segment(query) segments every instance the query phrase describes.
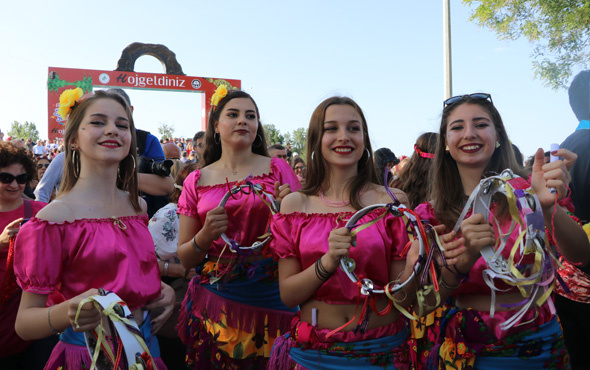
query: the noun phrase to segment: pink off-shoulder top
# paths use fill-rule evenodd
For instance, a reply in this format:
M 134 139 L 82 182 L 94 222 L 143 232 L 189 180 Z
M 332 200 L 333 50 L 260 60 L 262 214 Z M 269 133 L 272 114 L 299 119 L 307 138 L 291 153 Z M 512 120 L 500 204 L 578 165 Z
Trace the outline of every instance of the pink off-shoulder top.
M 70 299 L 92 288 L 103 288 L 108 291 L 113 291 L 123 299 L 132 310 L 142 307 L 148 302 L 158 297 L 160 293 L 160 277 L 153 242 L 147 227 L 147 215 L 119 217 L 119 223 L 110 218 L 96 219 L 80 219 L 72 222 L 54 223 L 39 219 L 33 218 L 21 228 L 16 240 L 14 268 L 18 283 L 24 291 L 55 296 L 60 294 L 64 300 Z
M 271 224 L 271 229 L 273 236 L 271 247 L 274 254 L 280 258 L 295 258 L 300 262 L 302 269 L 306 269 L 329 250 L 328 238 L 331 231 L 344 226 L 353 213 L 349 212 L 320 214 L 308 214 L 295 212 L 288 214 L 278 214 L 273 217 Z M 349 256 L 355 260 L 356 264 L 355 273 L 360 277 L 361 275 L 372 280 L 377 289 L 381 289 L 391 280 L 389 275 L 392 262 L 405 259 L 401 254 L 409 239 L 404 222 L 401 218 L 388 214 L 375 224 L 361 231 L 357 235 L 356 247 L 351 247 Z M 357 302 L 359 292 L 358 287 L 354 285 L 345 273 L 338 268 L 334 274 L 313 294 L 313 299 L 333 304 L 353 304 Z M 358 223 L 366 223 L 378 217 L 383 211 L 376 210 L 363 217 Z
M 253 194 L 247 195 L 239 192 L 234 198 L 230 197 L 225 206 L 228 217 L 228 225 L 227 236 L 245 246 L 251 246 L 261 235 L 266 234 L 271 211 L 268 206 L 258 197 Z M 235 185 L 236 181 L 208 186 L 202 186 L 198 185 L 201 174 L 200 170 L 195 170 L 184 180 L 182 192 L 178 202 L 178 213 L 190 217 L 199 219 L 200 223 L 204 225 L 207 213 L 218 205 L 229 189 Z M 289 184 L 292 191 L 297 191 L 301 186 L 294 172 L 284 160 L 274 157 L 271 161 L 271 169 L 270 173 L 252 177 L 247 180 L 253 183 L 261 185 L 270 192 L 274 194 L 274 185 L 277 180 L 281 184 Z M 219 238 L 212 243 L 208 253 L 210 257 L 217 257 L 222 254 L 223 258 L 236 258 L 236 254 L 232 253 L 227 247 L 224 252 L 225 242 Z

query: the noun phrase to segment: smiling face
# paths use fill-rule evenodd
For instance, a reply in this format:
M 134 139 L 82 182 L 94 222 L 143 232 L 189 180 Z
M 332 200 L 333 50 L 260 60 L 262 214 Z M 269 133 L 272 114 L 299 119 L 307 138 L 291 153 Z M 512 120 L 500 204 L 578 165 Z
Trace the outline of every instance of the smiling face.
M 130 123 L 125 108 L 115 100 L 108 98 L 102 98 L 95 101 L 87 107 L 84 117 L 81 122 L 77 132 L 77 137 L 72 140 L 72 146 L 78 148 L 82 158 L 87 158 L 93 160 L 115 162 L 119 162 L 128 155 L 131 141 Z
M 15 179 L 9 184 L 0 183 L 0 203 L 8 203 L 13 202 L 21 198 L 25 188 L 26 184 L 19 184 Z M 18 163 L 14 163 L 5 167 L 0 168 L 0 173 L 7 173 L 11 174 L 15 176 L 26 174 L 26 171 L 22 164 Z
M 454 109 L 448 116 L 446 131 L 446 144 L 449 148 L 449 153 L 456 162 L 459 168 L 466 167 L 481 168 L 482 172 L 488 164 L 495 150 L 495 144 L 498 139 L 494 123 L 489 113 L 479 105 L 475 104 L 462 104 Z
M 327 107 L 323 127 L 323 133 L 321 141 L 321 153 L 326 162 L 331 165 L 346 167 L 354 165 L 355 167 L 362 156 L 365 149 L 364 140 L 364 135 L 361 116 L 352 106 L 345 104 L 335 104 Z
M 215 132 L 219 133 L 222 146 L 230 146 L 236 148 L 251 146 L 256 138 L 258 126 L 258 119 L 255 106 L 251 99 L 245 98 L 235 98 L 226 103 L 215 126 Z

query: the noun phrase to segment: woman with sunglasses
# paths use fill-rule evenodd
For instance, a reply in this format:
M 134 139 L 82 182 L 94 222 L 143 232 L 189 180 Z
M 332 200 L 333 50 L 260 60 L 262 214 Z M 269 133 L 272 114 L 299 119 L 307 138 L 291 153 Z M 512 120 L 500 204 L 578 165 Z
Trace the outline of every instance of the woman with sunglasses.
M 257 105 L 250 95 L 241 91 L 228 91 L 221 85 L 212 98 L 212 108 L 205 136 L 205 148 L 200 169 L 193 172 L 186 178 L 178 204 L 179 219 L 178 256 L 186 269 L 197 268 L 197 276 L 191 280 L 181 311 L 178 328 L 180 337 L 187 345 L 187 367 L 197 369 L 265 369 L 274 339 L 288 329 L 294 310 L 287 307 L 280 300 L 276 275 L 277 265 L 264 248 L 252 251 L 234 250 L 219 236 L 223 233 L 245 247 L 250 247 L 268 233 L 268 224 L 271 213 L 267 201 L 253 193 L 238 193 L 228 199 L 224 207 L 218 206 L 230 188 L 241 183 L 248 182 L 262 187 L 279 201 L 292 189 L 297 190 L 301 186 L 286 160 L 268 157 L 265 137 Z
M 522 305 L 528 301 L 515 286 L 506 285 L 500 280 L 493 279 L 498 290 L 494 296 L 483 278 L 488 263 L 479 253 L 483 247 L 494 245 L 499 238 L 509 238 L 502 254 L 508 261 L 511 248 L 519 237 L 517 228 L 510 229 L 511 217 L 508 211 L 509 206 L 504 197 L 494 198 L 490 208 L 490 222 L 485 222 L 483 214 L 468 212 L 457 235 L 451 230 L 459 218 L 468 198 L 483 178 L 509 169 L 526 180 L 529 175 L 516 160 L 500 115 L 488 94 L 472 94 L 450 98 L 445 101 L 433 167 L 432 201 L 420 205 L 415 211 L 431 223 L 444 225 L 446 234 L 441 236 L 447 260 L 455 263 L 454 268 L 442 268 L 441 294 L 443 301 L 452 294 L 455 306 L 448 311 L 442 322 L 437 345 L 430 356 L 442 368 L 450 366 L 456 369 L 473 368 L 480 369 L 569 368 L 567 355 L 560 326 L 557 321 L 551 301 L 539 294 L 531 298 L 536 302 L 527 309 Z M 569 179 L 568 169 L 576 159 L 576 155 L 562 148 L 553 154 L 565 159 L 543 165 L 543 150 L 539 149 L 535 155 L 535 162 L 530 179 L 532 187 L 541 205 L 546 228 L 555 238 L 563 256 L 572 262 L 586 264 L 590 261 L 590 246 L 582 230 L 555 201 L 566 198 Z M 535 260 L 525 259 L 518 264 L 519 271 L 526 274 L 522 269 L 533 264 Z M 514 316 L 518 312 L 524 313 L 522 317 Z M 519 251 L 514 258 L 519 261 Z
M 28 340 L 58 335 L 60 339 L 46 365 L 46 369 L 89 369 L 93 361 L 86 346 L 83 333 L 95 329 L 101 321 L 102 315 L 90 301 L 80 305 L 85 298 L 99 294 L 99 289 L 114 292 L 126 303 L 141 331 L 141 335 L 148 346 L 151 357 L 142 356 L 149 365 L 157 365 L 158 370 L 166 368 L 159 356 L 158 342 L 153 334 L 171 314 L 174 302 L 174 293 L 171 288 L 161 283 L 152 239 L 147 226 L 146 204 L 138 195 L 136 164 L 136 135 L 131 111 L 122 95 L 111 91 L 98 91 L 80 101 L 81 89 L 65 91 L 60 98 L 60 113 L 66 118 L 64 174 L 58 197 L 21 228 L 16 242 L 15 273 L 24 292 L 16 322 L 16 330 L 21 337 Z M 150 310 L 163 307 L 163 312 L 157 316 L 150 316 Z
M 33 191 L 35 189 L 49 166 L 50 162 L 52 161 L 48 158 L 50 157 L 43 156 L 45 157 L 38 157 L 36 160 L 36 167 L 37 169 L 35 177 L 31 180 L 30 185 Z
M 11 144 L 2 142 L 0 146 L 0 228 L 1 232 L 0 237 L 0 361 L 3 369 L 22 369 L 37 366 L 49 357 L 34 351 L 37 346 L 31 348 L 31 342 L 24 341 L 16 334 L 14 326 L 22 292 L 16 283 L 13 270 L 14 252 L 14 243 L 22 223 L 35 215 L 46 203 L 27 200 L 23 199 L 23 193 L 26 185 L 35 173 L 35 164 L 26 151 Z
M 367 124 L 361 109 L 352 99 L 345 97 L 331 97 L 320 103 L 313 113 L 309 125 L 307 145 L 308 178 L 303 189 L 286 197 L 278 214 L 273 217 L 271 227 L 274 237 L 272 244 L 273 252 L 279 257 L 279 278 L 281 297 L 286 305 L 292 307 L 300 306 L 300 312 L 292 324 L 290 334 L 278 341 L 273 350 L 272 368 L 286 368 L 291 361 L 304 368 L 340 369 L 345 368 L 363 369 L 379 367 L 409 369 L 408 347 L 406 343 L 408 330 L 405 318 L 384 294 L 371 295 L 370 301 L 339 267 L 341 258 L 348 256 L 356 262 L 355 273 L 372 280 L 376 289 L 382 289 L 390 282 L 396 280 L 403 282 L 411 275 L 413 264 L 406 260 L 403 251 L 409 240 L 403 219 L 382 211 L 371 212 L 356 223 L 370 226 L 353 237 L 350 230 L 344 226 L 354 213 L 367 205 L 392 203 L 392 199 L 383 185 L 379 183 L 373 162 Z M 413 293 L 405 290 L 393 295 L 400 307 L 407 308 L 413 301 Z M 403 203 L 408 203 L 405 194 L 398 189 L 389 189 Z
M 296 174 L 299 181 L 302 186 L 305 184 L 307 173 L 307 168 L 305 162 L 301 157 L 297 156 L 297 157 L 293 159 L 293 167 L 295 174 Z

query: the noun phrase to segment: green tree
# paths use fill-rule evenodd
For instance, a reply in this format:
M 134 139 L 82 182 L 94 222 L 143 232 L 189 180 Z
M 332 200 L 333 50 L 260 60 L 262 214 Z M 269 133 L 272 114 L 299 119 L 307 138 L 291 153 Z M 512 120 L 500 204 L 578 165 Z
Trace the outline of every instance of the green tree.
M 157 130 L 161 137 L 169 138 L 174 136 L 175 128 L 171 125 L 169 125 L 163 122 L 161 122 L 157 129 Z
M 278 143 L 282 145 L 284 142 L 284 137 L 276 127 L 274 124 L 263 124 L 264 129 L 267 142 L 268 145 L 273 145 L 277 143 Z
M 7 134 L 15 138 L 26 140 L 30 137 L 34 143 L 39 139 L 39 133 L 36 127 L 35 123 L 26 121 L 22 124 L 17 121 L 13 121 L 10 129 Z
M 290 135 L 292 152 L 297 152 L 304 160 L 306 157 L 306 150 L 307 130 L 304 128 L 299 128 L 295 130 Z
M 500 39 L 516 40 L 521 37 L 525 37 L 534 45 L 533 58 L 533 67 L 536 78 L 540 78 L 545 85 L 555 90 L 562 88 L 567 88 L 569 79 L 572 75 L 574 69 L 587 69 L 590 65 L 590 2 L 586 0 L 462 0 L 468 6 L 475 6 L 470 19 L 480 26 L 492 28 Z

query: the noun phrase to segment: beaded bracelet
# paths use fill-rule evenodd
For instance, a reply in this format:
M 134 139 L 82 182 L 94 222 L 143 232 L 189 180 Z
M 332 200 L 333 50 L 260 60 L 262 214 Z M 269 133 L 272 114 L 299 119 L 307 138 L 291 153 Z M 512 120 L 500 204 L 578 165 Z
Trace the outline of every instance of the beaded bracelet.
M 63 334 L 63 331 L 59 331 L 54 328 L 51 323 L 50 316 L 50 312 L 54 305 L 53 305 L 51 306 L 50 306 L 47 312 L 47 317 L 50 330 L 52 334 L 56 335 L 60 336 L 59 335 Z

